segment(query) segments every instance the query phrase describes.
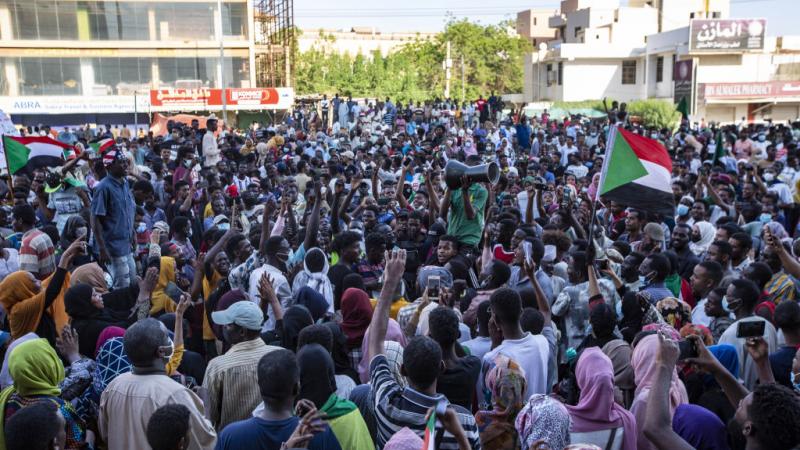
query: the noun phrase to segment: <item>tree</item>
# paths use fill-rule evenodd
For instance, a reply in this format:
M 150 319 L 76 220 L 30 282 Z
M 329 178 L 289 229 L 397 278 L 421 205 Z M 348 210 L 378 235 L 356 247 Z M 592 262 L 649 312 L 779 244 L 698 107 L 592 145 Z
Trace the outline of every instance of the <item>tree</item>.
M 488 96 L 492 90 L 500 94 L 522 91 L 523 80 L 523 57 L 532 50 L 529 41 L 508 31 L 512 25 L 510 21 L 492 25 L 483 25 L 465 20 L 451 19 L 443 32 L 438 34 L 433 39 L 413 41 L 385 57 L 375 51 L 371 57 L 342 55 L 316 48 L 297 54 L 295 65 L 296 87 L 298 94 L 326 93 L 331 94 L 337 93 L 359 97 L 391 98 L 405 102 L 425 100 L 443 96 L 445 81 L 442 63 L 446 55 L 447 41 L 451 42 L 451 57 L 454 63 L 451 81 L 451 98 L 460 99 L 462 86 L 460 61 L 463 55 L 466 83 L 465 90 L 467 99 L 474 99 L 481 95 Z

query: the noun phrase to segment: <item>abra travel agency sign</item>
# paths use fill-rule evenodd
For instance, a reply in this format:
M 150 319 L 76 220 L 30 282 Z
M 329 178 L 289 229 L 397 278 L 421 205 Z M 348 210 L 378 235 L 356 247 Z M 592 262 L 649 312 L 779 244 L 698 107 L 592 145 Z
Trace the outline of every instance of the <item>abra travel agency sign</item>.
M 200 88 L 196 89 L 162 89 L 150 91 L 150 104 L 153 111 L 198 110 L 220 110 L 225 103 L 228 109 L 234 110 L 287 109 L 292 106 L 294 99 L 294 92 L 292 88 L 230 88 L 225 90 L 209 88 Z
M 764 49 L 766 32 L 766 19 L 695 19 L 690 22 L 689 37 L 689 52 L 694 53 L 734 53 L 750 51 L 759 51 Z

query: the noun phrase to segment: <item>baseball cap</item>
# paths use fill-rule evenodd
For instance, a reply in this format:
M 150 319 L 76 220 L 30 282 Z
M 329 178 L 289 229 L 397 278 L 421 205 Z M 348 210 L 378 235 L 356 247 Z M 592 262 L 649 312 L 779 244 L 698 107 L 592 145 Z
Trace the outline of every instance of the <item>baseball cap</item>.
M 244 328 L 255 331 L 260 330 L 264 319 L 263 311 L 254 303 L 250 301 L 241 301 L 233 304 L 223 311 L 212 312 L 211 316 L 214 323 L 221 325 L 235 324 Z

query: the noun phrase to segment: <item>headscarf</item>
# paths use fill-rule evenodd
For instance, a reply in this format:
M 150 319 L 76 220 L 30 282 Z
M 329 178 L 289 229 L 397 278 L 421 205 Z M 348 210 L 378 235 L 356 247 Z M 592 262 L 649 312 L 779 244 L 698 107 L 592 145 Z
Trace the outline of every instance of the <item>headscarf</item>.
M 634 371 L 636 386 L 636 398 L 646 398 L 652 385 L 656 381 L 657 367 L 655 360 L 659 343 L 657 334 L 652 334 L 641 339 L 633 350 L 632 363 Z M 688 403 L 688 396 L 683 384 L 679 379 L 676 371 L 673 371 L 670 387 L 669 395 L 670 401 L 670 410 L 672 414 L 679 404 Z
M 292 296 L 298 302 L 299 291 L 304 287 L 308 287 L 321 294 L 330 309 L 334 303 L 334 297 L 332 285 L 327 275 L 329 268 L 329 264 L 324 252 L 320 249 L 315 247 L 306 251 L 306 257 L 303 261 L 303 270 L 296 275 L 292 284 Z M 319 272 L 311 272 L 308 268 L 305 259 L 313 252 L 322 252 L 324 263 L 323 269 Z
M 712 224 L 706 221 L 700 221 L 693 224 L 698 227 L 700 234 L 700 240 L 697 242 L 690 242 L 690 250 L 697 256 L 701 256 L 706 253 L 709 247 L 713 242 L 715 237 L 716 229 Z
M 7 313 L 12 338 L 16 339 L 27 333 L 36 331 L 39 325 L 42 316 L 45 312 L 50 314 L 55 323 L 57 334 L 69 322 L 69 318 L 65 310 L 63 297 L 69 285 L 70 277 L 69 273 L 65 274 L 65 278 L 61 290 L 56 298 L 45 311 L 44 306 L 47 287 L 52 280 L 55 273 L 51 275 L 41 283 L 41 288 L 38 293 L 34 292 L 35 285 L 28 271 L 18 271 L 10 274 L 0 283 L 0 303 Z
M 681 438 L 694 448 L 700 450 L 728 450 L 729 448 L 727 437 L 727 427 L 718 416 L 705 408 L 692 404 L 681 404 L 676 410 L 673 417 L 672 424 L 673 431 L 678 434 Z
M 691 309 L 688 304 L 674 297 L 666 297 L 656 303 L 656 308 L 666 322 L 676 330 L 681 329 L 686 324 L 691 322 Z
M 660 331 L 664 336 L 670 339 L 677 341 L 681 339 L 680 333 L 674 328 L 670 325 L 665 323 L 654 323 L 644 326 L 642 329 L 643 332 L 651 331 L 658 332 Z
M 118 376 L 131 371 L 132 366 L 124 350 L 124 340 L 123 336 L 115 336 L 107 340 L 101 344 L 96 357 L 96 366 L 93 374 L 92 383 L 83 393 L 79 398 L 77 402 L 77 410 L 83 419 L 96 418 L 99 411 L 100 398 L 102 393 L 109 384 Z
M 695 324 L 689 323 L 680 328 L 680 336 L 684 339 L 691 335 L 699 336 L 703 341 L 706 346 L 710 346 L 714 344 L 714 340 L 709 328 L 701 324 Z
M 355 288 L 349 288 L 342 294 L 341 301 L 341 311 L 343 319 L 341 325 L 342 330 L 347 337 L 347 343 L 350 348 L 356 347 L 361 345 L 365 333 L 370 324 L 373 312 L 373 309 L 368 295 L 362 290 Z
M 589 347 L 583 351 L 578 359 L 576 370 L 576 380 L 581 393 L 577 406 L 566 405 L 572 420 L 571 431 L 584 433 L 624 427 L 622 450 L 637 450 L 637 433 L 635 419 L 631 413 L 615 402 L 614 397 L 614 372 L 611 360 L 597 347 Z
M 415 433 L 407 427 L 404 427 L 398 431 L 388 440 L 384 446 L 384 450 L 418 450 L 422 448 L 424 443 L 422 439 Z
M 513 425 L 514 421 L 524 402 L 526 387 L 525 371 L 515 361 L 499 353 L 494 360 L 494 365 L 485 376 L 485 388 L 490 391 L 493 409 L 489 411 L 479 411 L 475 416 L 476 422 L 479 428 L 482 445 L 487 449 L 496 448 L 518 448 L 518 435 Z
M 311 314 L 312 318 L 315 323 L 321 319 L 324 318 L 327 313 L 329 308 L 329 304 L 321 294 L 308 286 L 303 286 L 299 291 L 297 297 L 297 304 L 305 306 Z
M 739 377 L 739 361 L 737 349 L 733 345 L 727 344 L 720 344 L 709 346 L 708 349 L 735 379 Z
M 550 397 L 542 394 L 533 394 L 518 415 L 515 426 L 520 436 L 522 449 L 529 449 L 534 442 L 541 439 L 547 442 L 552 449 L 562 449 L 570 444 L 570 427 L 571 421 L 570 416 L 564 405 Z
M 782 240 L 789 237 L 789 236 L 784 227 L 779 222 L 771 221 L 766 224 L 766 226 L 774 237 L 780 240 Z
M 9 372 L 14 380 L 13 385 L 6 388 L 0 394 L 0 411 L 5 411 L 8 400 L 16 393 L 22 397 L 38 395 L 56 397 L 62 394 L 59 385 L 65 376 L 64 368 L 56 352 L 46 339 L 36 338 L 25 342 L 17 346 L 11 353 L 9 360 Z M 0 442 L 5 448 L 4 423 L 5 414 L 0 414 Z
M 298 338 L 300 331 L 304 328 L 314 323 L 310 312 L 305 306 L 299 305 L 294 305 L 286 310 L 282 322 L 281 346 L 286 349 L 296 351 Z
M 629 407 L 632 400 L 632 394 L 635 389 L 634 375 L 631 363 L 632 350 L 629 344 L 620 338 L 607 342 L 602 348 L 603 353 L 607 355 L 611 360 L 614 372 L 614 384 L 622 392 L 622 398 L 619 399 L 624 406 Z
M 331 353 L 334 363 L 335 371 L 336 375 L 345 375 L 351 378 L 355 383 L 359 383 L 358 373 L 353 368 L 348 353 L 347 338 L 343 332 L 339 324 L 334 321 L 330 321 L 323 324 L 331 331 L 333 340 L 333 345 Z
M 103 345 L 109 340 L 116 337 L 124 337 L 125 332 L 126 330 L 124 328 L 116 326 L 109 326 L 104 329 L 100 334 L 97 340 L 96 344 L 95 355 L 97 355 Z
M 176 303 L 166 294 L 165 290 L 170 281 L 175 283 L 176 279 L 176 263 L 174 258 L 162 256 L 160 259 L 160 268 L 158 282 L 151 296 L 151 303 L 150 316 L 165 312 L 169 313 L 176 311 Z
M 591 199 L 595 199 L 595 195 L 599 186 L 599 185 L 601 174 L 598 172 L 593 175 L 592 180 L 590 184 L 587 189 L 587 193 L 589 198 Z
M 101 317 L 103 311 L 92 305 L 91 300 L 93 293 L 93 287 L 87 284 L 79 283 L 69 288 L 64 297 L 65 309 L 67 313 L 73 321 L 76 319 L 91 319 Z
M 0 389 L 13 385 L 13 379 L 9 371 L 9 358 L 13 350 L 18 346 L 23 343 L 34 339 L 38 339 L 39 337 L 36 333 L 31 332 L 11 341 L 5 353 L 2 368 L 0 371 Z
M 371 361 L 371 358 L 376 355 L 368 355 L 368 348 L 367 344 L 369 339 L 370 327 L 365 332 L 361 347 L 362 353 L 362 358 L 358 366 L 359 377 L 362 383 L 365 383 L 369 381 L 369 365 Z M 384 341 L 394 341 L 399 343 L 404 348 L 407 344 L 406 337 L 398 323 L 393 319 L 389 318 L 386 333 Z
M 337 387 L 336 385 L 333 360 L 325 348 L 318 344 L 313 343 L 305 345 L 297 351 L 297 363 L 299 368 L 300 384 L 300 390 L 298 398 L 310 400 L 319 410 L 325 404 L 330 396 L 335 393 Z
M 770 323 L 774 322 L 774 315 L 776 307 L 775 303 L 771 301 L 766 301 L 759 303 L 753 310 L 757 312 L 766 308 L 769 314 L 766 318 Z
M 102 294 L 108 293 L 108 287 L 103 269 L 96 263 L 89 263 L 76 268 L 72 273 L 70 283 L 70 287 L 80 283 L 87 284 L 94 288 L 94 290 Z
M 76 232 L 77 228 L 86 227 L 88 232 L 88 225 L 82 216 L 76 214 L 69 217 L 65 223 L 58 243 L 62 250 L 66 250 L 77 237 Z

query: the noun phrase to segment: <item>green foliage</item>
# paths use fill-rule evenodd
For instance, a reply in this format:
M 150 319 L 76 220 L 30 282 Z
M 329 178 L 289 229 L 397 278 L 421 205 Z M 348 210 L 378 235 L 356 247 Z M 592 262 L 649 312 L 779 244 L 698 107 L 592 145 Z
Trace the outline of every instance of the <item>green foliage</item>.
M 453 65 L 451 72 L 451 98 L 460 99 L 462 90 L 461 73 L 461 57 L 464 56 L 465 88 L 466 99 L 474 99 L 481 95 L 488 96 L 490 92 L 505 93 L 521 92 L 523 81 L 523 57 L 532 49 L 528 40 L 508 33 L 511 22 L 504 22 L 494 25 L 483 25 L 463 20 L 449 22 L 443 32 L 428 40 L 417 40 L 384 57 L 378 51 L 367 57 L 360 55 L 340 55 L 315 48 L 303 53 L 298 53 L 295 63 L 295 83 L 298 94 L 320 93 L 350 95 L 356 97 L 391 98 L 402 101 L 430 99 L 443 96 L 445 79 L 442 63 L 446 56 L 446 45 L 450 40 Z
M 636 100 L 628 103 L 628 111 L 631 116 L 638 116 L 644 125 L 650 127 L 673 129 L 677 126 L 681 118 L 681 114 L 676 109 L 675 105 L 668 101 L 658 100 Z

